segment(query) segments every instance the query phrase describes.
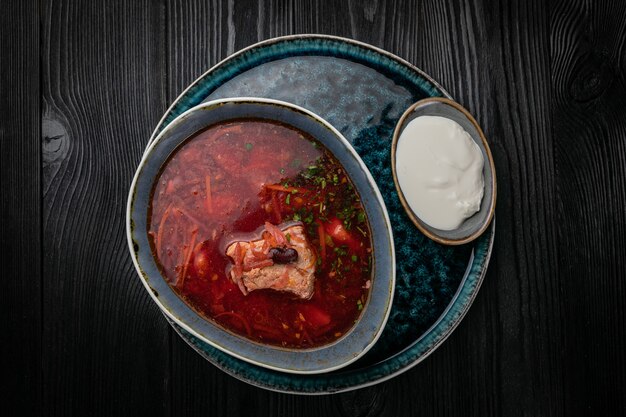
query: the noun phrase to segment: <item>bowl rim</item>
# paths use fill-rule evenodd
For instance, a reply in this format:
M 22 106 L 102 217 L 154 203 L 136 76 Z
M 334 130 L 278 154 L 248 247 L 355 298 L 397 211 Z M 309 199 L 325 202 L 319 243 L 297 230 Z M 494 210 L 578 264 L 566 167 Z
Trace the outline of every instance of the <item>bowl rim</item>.
M 443 244 L 452 246 L 465 244 L 474 240 L 484 233 L 494 218 L 496 201 L 497 185 L 495 165 L 491 151 L 485 136 L 480 126 L 470 112 L 457 102 L 451 99 L 443 97 L 430 97 L 418 101 L 407 108 L 398 121 L 394 130 L 391 146 L 391 159 L 392 175 L 397 194 L 401 203 L 410 219 L 421 232 L 429 238 L 436 242 Z M 443 237 L 435 233 L 430 229 L 424 226 L 423 222 L 412 209 L 408 203 L 397 178 L 396 156 L 396 152 L 400 136 L 405 127 L 406 120 L 418 109 L 432 103 L 438 103 L 452 107 L 464 115 L 475 128 L 478 133 L 481 142 L 487 156 L 486 166 L 491 173 L 491 179 L 490 186 L 492 190 L 491 197 L 488 202 L 488 212 L 486 218 L 474 232 L 467 236 L 456 239 Z
M 137 167 L 130 186 L 126 209 L 126 228 L 127 242 L 135 270 L 146 291 L 162 312 L 175 323 L 199 339 L 232 356 L 255 365 L 277 371 L 295 374 L 318 374 L 333 371 L 347 366 L 360 358 L 375 345 L 384 330 L 391 312 L 395 292 L 396 272 L 395 247 L 392 226 L 386 206 L 376 182 L 369 170 L 354 148 L 340 132 L 322 117 L 307 109 L 291 103 L 273 99 L 252 97 L 235 97 L 213 100 L 199 104 L 182 113 L 173 120 L 150 142 Z M 154 149 L 162 139 L 187 118 L 190 114 L 229 104 L 246 104 L 274 105 L 307 116 L 329 130 L 347 152 L 354 159 L 362 171 L 382 214 L 383 229 L 387 231 L 385 238 L 388 242 L 389 270 L 388 282 L 383 289 L 388 294 L 384 300 L 384 314 L 374 335 L 363 349 L 353 354 L 348 360 L 329 366 L 305 370 L 271 365 L 224 347 L 196 330 L 190 325 L 180 319 L 162 303 L 160 298 L 149 284 L 149 278 L 140 265 L 133 235 L 133 205 L 136 195 L 137 183 L 144 167 L 148 163 Z M 200 314 L 188 305 L 201 320 L 208 322 L 221 331 L 232 334 L 237 338 L 266 349 L 286 352 L 316 352 L 332 347 L 349 335 L 358 324 L 354 325 L 346 334 L 337 340 L 328 344 L 308 349 L 287 349 L 276 346 L 254 342 L 242 336 L 233 333 Z M 188 136 L 177 145 L 179 145 L 192 136 Z M 368 294 L 368 304 L 372 295 Z M 182 303 L 187 303 L 181 298 Z

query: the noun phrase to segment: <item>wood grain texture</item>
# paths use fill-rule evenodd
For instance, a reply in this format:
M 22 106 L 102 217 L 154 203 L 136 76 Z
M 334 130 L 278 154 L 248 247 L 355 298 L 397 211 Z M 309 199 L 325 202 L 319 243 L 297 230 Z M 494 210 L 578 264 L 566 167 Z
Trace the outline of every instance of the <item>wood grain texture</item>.
M 6 415 L 299 416 L 516 416 L 625 415 L 626 411 L 626 77 L 626 3 L 620 0 L 566 1 L 374 0 L 370 1 L 276 0 L 107 0 L 102 2 L 56 0 L 7 3 L 0 18 L 0 206 L 4 221 L 0 237 L 4 284 L 0 296 L 3 336 L 0 362 L 9 375 L 2 383 L 0 414 Z M 202 359 L 173 332 L 136 277 L 126 246 L 124 214 L 128 187 L 149 136 L 167 107 L 193 80 L 228 55 L 257 41 L 296 33 L 319 33 L 350 37 L 393 52 L 426 71 L 476 116 L 491 144 L 498 175 L 497 234 L 490 270 L 471 310 L 451 337 L 423 363 L 387 382 L 361 390 L 329 396 L 304 397 L 264 391 L 234 379 Z
M 41 267 L 40 130 L 39 91 L 39 9 L 36 1 L 25 1 L 7 5 L 0 16 L 0 212 L 2 216 L 2 225 L 0 229 L 0 251 L 3 268 L 3 284 L 0 293 L 0 316 L 3 324 L 2 341 L 0 345 L 0 364 L 4 377 L 0 386 L 0 412 L 6 415 L 21 413 L 35 415 L 41 412 Z
M 554 222 L 555 210 L 553 201 L 555 192 L 549 112 L 549 38 L 547 5 L 543 2 L 440 2 L 423 2 L 415 50 L 411 60 L 440 82 L 455 98 L 475 115 L 490 142 L 498 176 L 498 192 L 496 242 L 489 271 L 474 306 L 454 334 L 424 365 L 432 379 L 424 386 L 434 400 L 431 410 L 416 406 L 414 413 L 456 414 L 462 409 L 464 415 L 551 415 L 560 413 L 563 395 L 560 389 L 559 322 L 548 319 L 559 315 L 557 257 Z M 412 388 L 405 388 L 405 396 L 409 398 Z M 412 54 L 398 51 L 403 56 Z
M 566 360 L 564 370 L 567 394 L 566 412 L 572 416 L 582 410 L 589 414 L 626 415 L 626 315 L 624 307 L 626 295 L 626 117 L 626 5 L 622 2 L 557 2 L 553 5 L 551 13 L 552 103 L 558 195 L 558 239 L 561 245 L 558 264 L 562 277 L 563 317 L 566 329 L 563 350 Z
M 215 54 L 196 44 L 203 41 L 213 42 L 213 50 L 230 52 L 268 37 L 299 33 L 322 33 L 351 37 L 388 50 L 408 59 L 431 74 L 477 117 L 494 147 L 497 170 L 502 171 L 498 213 L 498 239 L 507 243 L 495 250 L 492 270 L 472 312 L 449 341 L 426 362 L 405 375 L 376 387 L 333 397 L 341 406 L 334 410 L 340 415 L 398 415 L 439 414 L 457 410 L 471 411 L 468 415 L 513 415 L 520 412 L 553 414 L 560 410 L 561 401 L 550 404 L 540 400 L 561 398 L 558 347 L 559 323 L 544 319 L 559 313 L 557 299 L 558 284 L 553 201 L 555 193 L 549 113 L 549 38 L 547 5 L 538 1 L 510 7 L 506 4 L 489 7 L 468 2 L 341 2 L 337 3 L 279 2 L 259 2 L 258 8 L 225 2 L 213 8 L 190 7 L 188 2 L 170 5 L 170 49 L 175 60 L 170 63 L 170 91 L 179 91 L 225 55 Z M 200 386 L 214 386 L 220 377 L 200 366 L 186 367 L 173 367 L 174 392 L 194 392 Z M 321 415 L 327 413 L 328 403 L 301 397 L 293 403 L 293 410 L 286 405 L 287 414 Z M 227 382 L 225 387 L 238 397 L 276 398 L 280 409 L 283 397 Z M 191 400 L 201 409 L 215 403 L 212 395 L 200 399 L 193 395 L 180 398 L 175 394 L 174 404 L 188 405 Z M 189 361 L 189 348 L 175 339 L 173 355 L 176 359 L 179 345 L 181 361 Z M 311 14 L 325 16 L 321 21 L 308 18 Z M 463 354 L 469 350 L 473 362 L 468 363 Z M 543 323 L 538 320 L 539 310 L 544 310 Z M 212 22 L 213 27 L 202 26 L 201 22 Z M 240 405 L 236 409 L 245 413 L 248 409 Z M 396 398 L 402 398 L 402 408 L 397 404 Z
M 42 134 L 45 138 L 43 150 L 43 231 L 44 235 L 43 288 L 44 351 L 43 356 L 44 409 L 48 415 L 160 415 L 169 413 L 169 329 L 137 277 L 128 254 L 125 229 L 126 198 L 132 176 L 152 130 L 165 109 L 165 75 L 163 65 L 164 27 L 163 5 L 155 2 L 85 2 L 51 1 L 44 4 L 42 28 Z
M 237 14 L 235 1 L 214 1 L 208 2 L 166 1 L 166 11 L 168 32 L 167 43 L 168 56 L 165 65 L 168 73 L 167 98 L 169 104 L 192 82 L 199 76 L 222 59 L 231 54 L 245 42 L 256 42 L 256 31 L 248 29 L 256 23 L 249 19 L 246 23 L 247 29 L 240 32 L 235 29 L 234 22 L 235 16 L 248 16 L 245 12 L 240 10 Z M 177 335 L 173 333 L 171 343 L 171 392 L 172 414 L 177 415 L 191 413 L 196 415 L 201 414 L 203 410 L 213 410 L 217 415 L 229 413 L 236 415 L 249 415 L 255 413 L 256 402 L 253 388 L 231 377 L 209 364 L 197 354 Z M 248 398 L 248 401 L 240 401 L 241 398 Z

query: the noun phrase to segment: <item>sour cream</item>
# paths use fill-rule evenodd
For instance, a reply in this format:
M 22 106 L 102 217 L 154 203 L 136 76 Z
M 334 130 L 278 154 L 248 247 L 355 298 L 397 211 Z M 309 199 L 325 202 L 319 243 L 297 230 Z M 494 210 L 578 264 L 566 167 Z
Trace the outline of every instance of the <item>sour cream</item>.
M 456 122 L 445 117 L 433 116 L 420 116 L 408 123 L 399 137 L 396 150 L 396 174 L 399 185 L 409 206 L 420 219 L 432 227 L 442 230 L 455 230 L 468 218 L 479 211 L 484 191 L 483 167 L 484 162 L 481 150 L 466 131 Z

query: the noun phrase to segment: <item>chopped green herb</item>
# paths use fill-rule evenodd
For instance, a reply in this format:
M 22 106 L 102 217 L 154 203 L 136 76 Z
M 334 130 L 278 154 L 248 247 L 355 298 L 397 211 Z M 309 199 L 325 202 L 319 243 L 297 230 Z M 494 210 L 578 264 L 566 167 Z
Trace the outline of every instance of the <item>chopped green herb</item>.
M 301 173 L 302 177 L 308 180 L 312 179 L 316 176 L 319 169 L 317 165 L 311 165 L 307 167 L 307 170 Z
M 365 214 L 362 210 L 358 212 L 357 216 L 357 220 L 359 223 L 363 223 L 365 220 Z
M 251 143 L 246 143 L 245 146 L 246 150 L 249 151 L 253 149 L 253 144 Z
M 359 298 L 357 301 L 357 308 L 360 312 L 363 308 L 363 304 L 361 300 Z
M 294 213 L 293 218 L 294 221 L 299 221 L 301 220 L 301 216 L 297 213 Z
M 283 168 L 281 168 L 280 171 L 281 174 L 284 174 L 285 173 L 285 169 Z
M 290 200 L 291 194 L 287 194 L 285 201 L 285 202 L 288 206 L 290 204 Z
M 313 176 L 315 177 L 311 177 L 315 185 L 321 186 L 321 184 L 324 179 L 323 177 Z
M 352 255 L 351 258 L 352 262 L 356 263 L 358 259 L 359 258 L 355 255 Z
M 347 251 L 347 246 L 343 245 L 334 248 L 334 252 L 337 253 L 338 256 L 341 257 L 347 256 L 348 252 Z M 339 260 L 341 259 L 339 258 L 338 258 Z
M 290 233 L 286 233 L 285 236 L 288 242 L 291 243 L 291 237 Z

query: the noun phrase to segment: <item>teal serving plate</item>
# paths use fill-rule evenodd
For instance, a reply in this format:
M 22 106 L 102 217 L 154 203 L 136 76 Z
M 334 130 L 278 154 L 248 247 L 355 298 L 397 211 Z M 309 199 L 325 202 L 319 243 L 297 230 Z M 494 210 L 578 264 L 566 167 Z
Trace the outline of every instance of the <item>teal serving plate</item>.
M 405 212 L 395 189 L 390 161 L 391 145 L 395 126 L 406 109 L 419 100 L 429 97 L 450 97 L 448 93 L 429 76 L 408 62 L 383 50 L 353 40 L 323 35 L 297 35 L 267 40 L 237 52 L 209 70 L 188 87 L 172 104 L 153 133 L 151 141 L 180 114 L 201 103 L 222 98 L 237 97 L 260 97 L 280 100 L 298 105 L 315 113 L 333 125 L 351 143 L 374 177 L 386 205 L 393 230 L 396 258 L 396 283 L 394 299 L 387 324 L 378 341 L 366 355 L 347 367 L 336 371 L 314 375 L 295 375 L 268 369 L 240 360 L 205 343 L 170 321 L 182 338 L 208 361 L 234 377 L 259 387 L 276 391 L 304 394 L 324 394 L 351 390 L 385 381 L 417 365 L 443 343 L 464 317 L 476 296 L 487 270 L 495 233 L 495 218 L 479 238 L 465 245 L 445 246 L 430 240 L 419 231 Z

